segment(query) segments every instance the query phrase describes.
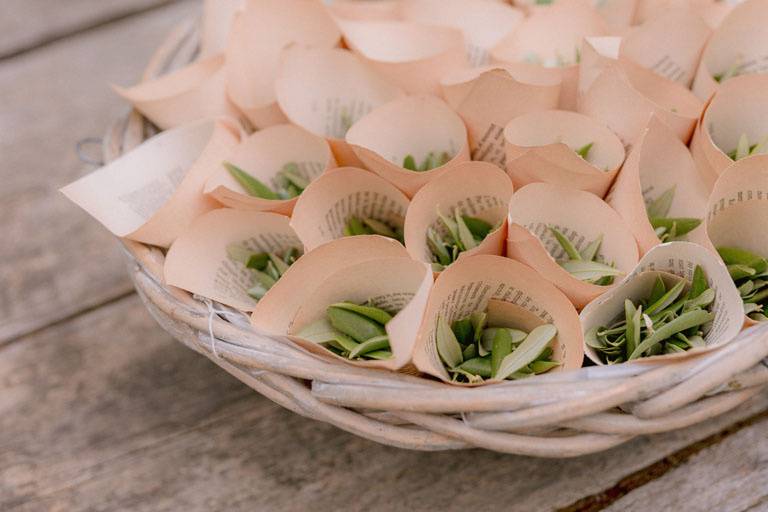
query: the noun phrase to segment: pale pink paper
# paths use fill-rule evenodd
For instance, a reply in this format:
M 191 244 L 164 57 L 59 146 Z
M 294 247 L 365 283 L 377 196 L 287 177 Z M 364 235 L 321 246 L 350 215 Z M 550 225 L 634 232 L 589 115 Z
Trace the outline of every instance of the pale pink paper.
M 370 217 L 390 225 L 402 227 L 409 202 L 408 198 L 400 191 L 382 178 L 368 171 L 356 168 L 346 167 L 333 170 L 316 179 L 301 195 L 295 205 L 291 221 L 291 225 L 301 239 L 308 251 L 325 243 L 344 236 L 343 229 L 351 216 Z
M 462 214 L 480 218 L 496 227 L 476 248 L 460 253 L 459 259 L 476 254 L 503 254 L 506 234 L 506 209 L 513 192 L 513 186 L 507 175 L 496 166 L 483 162 L 468 162 L 454 166 L 442 175 L 425 186 L 414 196 L 408 209 L 405 222 L 404 239 L 407 250 L 414 259 L 427 263 L 432 263 L 432 256 L 426 240 L 426 233 L 430 227 L 441 233 L 445 233 L 437 213 L 438 207 L 443 215 L 451 216 L 456 208 L 460 209 Z
M 220 55 L 201 60 L 153 80 L 143 82 L 128 88 L 113 86 L 114 90 L 124 98 L 131 102 L 136 109 L 162 129 L 169 129 L 202 119 L 219 116 L 228 116 L 236 118 L 240 115 L 235 106 L 228 100 L 225 89 L 224 57 Z
M 701 12 L 715 2 L 712 0 L 638 0 L 637 8 L 635 14 L 635 23 L 640 25 L 658 18 L 665 16 L 668 11 L 679 8 L 688 9 L 695 12 Z
M 640 358 L 631 362 L 669 362 L 692 356 L 718 347 L 734 338 L 741 329 L 743 313 L 741 300 L 725 266 L 714 253 L 697 244 L 686 242 L 672 242 L 656 246 L 642 258 L 633 272 L 613 288 L 587 305 L 580 315 L 581 322 L 584 334 L 596 326 L 606 326 L 624 315 L 624 301 L 628 298 L 636 302 L 648 297 L 658 272 L 672 274 L 670 283 L 678 281 L 681 277 L 691 281 L 696 266 L 700 264 L 706 275 L 710 286 L 716 293 L 712 307 L 715 317 L 710 330 L 704 337 L 707 347 L 691 349 L 683 353 L 671 354 Z M 585 347 L 586 354 L 594 363 L 600 365 L 604 364 L 591 347 Z
M 362 166 L 344 140 L 347 131 L 356 121 L 375 108 L 402 95 L 399 89 L 386 81 L 369 68 L 353 53 L 340 49 L 311 49 L 295 46 L 285 50 L 275 85 L 275 90 L 279 106 L 291 122 L 329 140 L 335 156 L 340 165 Z
M 396 370 L 402 368 L 411 361 L 411 355 L 433 280 L 431 271 L 426 265 L 407 258 L 395 257 L 373 259 L 350 265 L 328 276 L 319 286 L 305 294 L 303 303 L 295 313 L 288 334 L 292 340 L 304 348 L 320 356 L 342 361 L 357 366 Z M 389 311 L 398 311 L 384 328 L 389 336 L 392 358 L 384 360 L 350 360 L 336 355 L 318 344 L 302 338 L 298 334 L 304 328 L 312 323 L 325 318 L 328 305 L 348 300 L 360 304 L 370 301 L 374 305 Z
M 701 174 L 711 186 L 717 176 L 733 163 L 727 153 L 737 147 L 739 138 L 745 133 L 751 144 L 756 144 L 768 136 L 768 75 L 750 74 L 735 77 L 722 84 L 708 105 L 698 126 L 696 135 L 691 145 L 692 154 Z
M 300 174 L 311 181 L 327 170 L 335 167 L 336 163 L 327 141 L 296 126 L 284 124 L 274 126 L 258 131 L 242 140 L 225 159 L 266 184 L 272 184 L 276 174 L 288 163 L 296 163 Z M 204 191 L 222 204 L 234 208 L 250 210 L 270 211 L 287 215 L 291 214 L 297 198 L 282 200 L 269 200 L 249 195 L 222 164 L 221 164 L 205 183 Z
M 218 206 L 217 202 L 203 194 L 203 185 L 240 139 L 239 127 L 232 120 L 222 119 L 215 121 L 204 121 L 184 126 L 161 133 L 107 165 L 65 187 L 60 191 L 94 217 L 118 237 L 124 237 L 148 244 L 167 247 L 188 227 L 195 218 Z
M 414 350 L 413 361 L 417 368 L 446 382 L 450 380 L 437 352 L 435 336 L 438 314 L 450 323 L 478 311 L 485 311 L 491 301 L 501 301 L 511 305 L 492 305 L 490 312 L 496 325 L 522 328 L 529 330 L 538 325 L 551 322 L 557 329 L 557 337 L 552 341 L 553 359 L 563 363 L 551 372 L 580 368 L 583 356 L 583 338 L 576 310 L 564 295 L 555 287 L 525 265 L 504 257 L 489 255 L 477 255 L 461 259 L 445 270 L 436 281 L 431 292 Z M 499 381 L 489 380 L 483 384 Z
M 630 228 L 643 254 L 661 242 L 649 222 L 645 204 L 657 198 L 663 193 L 674 186 L 675 192 L 674 199 L 668 217 L 687 217 L 703 219 L 705 214 L 708 189 L 698 172 L 691 156 L 687 149 L 670 131 L 666 126 L 655 118 L 652 118 L 647 128 L 633 147 L 606 200 L 618 213 Z M 703 223 L 687 235 L 684 239 L 711 248 Z
M 259 128 L 285 122 L 285 117 L 277 106 L 274 85 L 283 49 L 293 43 L 310 47 L 331 48 L 338 44 L 341 34 L 322 4 L 314 0 L 246 0 L 244 10 L 236 16 L 228 42 L 226 57 L 227 91 L 230 98 L 246 115 L 253 125 Z
M 714 186 L 707 205 L 706 231 L 715 247 L 734 247 L 744 249 L 765 257 L 768 253 L 768 230 L 765 223 L 768 218 L 768 155 L 760 155 L 738 161 L 723 171 Z M 751 319 L 746 318 L 747 326 L 757 323 Z
M 629 228 L 614 210 L 595 195 L 561 186 L 543 183 L 534 183 L 516 191 L 509 205 L 507 248 L 507 256 L 528 265 L 561 290 L 579 310 L 610 287 L 587 283 L 577 279 L 559 265 L 556 260 L 565 258 L 564 251 L 548 228 L 553 227 L 562 232 L 578 250 L 582 250 L 591 242 L 602 235 L 603 239 L 597 260 L 604 263 L 613 263 L 617 269 L 626 274 L 632 271 L 638 260 L 638 249 Z M 622 278 L 616 277 L 615 283 Z
M 440 175 L 452 166 L 469 160 L 469 153 L 466 128 L 461 118 L 442 100 L 429 95 L 420 95 L 398 98 L 375 109 L 355 123 L 346 134 L 346 141 L 365 167 L 378 174 L 411 197 L 423 186 Z M 413 156 L 418 164 L 431 152 L 437 155 L 445 151 L 451 155 L 451 160 L 446 164 L 428 171 L 418 172 L 401 167 L 407 154 Z
M 486 65 L 490 59 L 489 52 L 500 40 L 515 30 L 525 17 L 522 11 L 504 3 L 493 0 L 409 0 L 401 3 L 400 13 L 404 20 L 430 25 L 446 26 L 461 30 L 464 36 L 468 60 L 474 66 Z
M 201 27 L 200 57 L 204 58 L 222 53 L 226 50 L 227 41 L 231 26 L 236 13 L 243 8 L 245 4 L 245 0 L 204 0 Z
M 246 291 L 254 285 L 252 274 L 242 263 L 230 260 L 226 248 L 233 243 L 257 252 L 275 252 L 280 254 L 292 248 L 301 249 L 301 242 L 289 226 L 289 217 L 271 213 L 224 208 L 210 211 L 199 217 L 172 244 L 165 258 L 164 269 L 165 283 L 246 312 L 252 311 L 257 301 L 250 297 Z
M 505 126 L 513 118 L 532 111 L 553 109 L 557 107 L 560 92 L 561 80 L 559 76 L 548 76 L 537 73 L 530 65 L 511 64 L 507 65 L 494 65 L 453 72 L 441 81 L 443 95 L 451 108 L 461 116 L 467 128 L 472 159 L 493 163 L 504 169 L 506 162 L 503 132 Z
M 610 186 L 625 158 L 624 148 L 619 138 L 606 127 L 584 115 L 573 112 L 557 110 L 550 110 L 527 113 L 511 120 L 504 129 L 506 168 L 516 188 L 535 182 L 561 184 L 577 190 L 584 190 L 603 197 Z M 586 159 L 579 156 L 575 151 L 589 143 L 593 144 Z
M 284 334 L 289 331 L 295 314 L 301 307 L 307 294 L 319 287 L 330 275 L 361 262 L 383 258 L 409 258 L 407 251 L 399 242 L 385 237 L 372 235 L 341 238 L 322 245 L 307 253 L 296 261 L 280 279 L 257 304 L 251 317 L 251 322 L 254 327 L 273 334 Z
M 402 0 L 383 0 L 371 1 L 349 0 L 335 0 L 326 6 L 327 8 L 334 17 L 352 20 L 397 20 L 402 19 L 400 11 Z

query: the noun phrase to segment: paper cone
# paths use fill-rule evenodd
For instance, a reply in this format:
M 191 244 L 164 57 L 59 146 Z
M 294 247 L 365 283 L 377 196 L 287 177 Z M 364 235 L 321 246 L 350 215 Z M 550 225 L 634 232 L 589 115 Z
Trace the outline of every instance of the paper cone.
M 459 260 L 444 271 L 434 285 L 428 301 L 414 351 L 413 362 L 420 371 L 435 376 L 446 382 L 450 380 L 437 352 L 435 336 L 438 314 L 450 323 L 487 308 L 494 322 L 488 325 L 516 327 L 529 331 L 538 325 L 552 323 L 557 329 L 557 335 L 551 345 L 553 352 L 552 360 L 563 363 L 551 372 L 573 369 L 581 367 L 583 356 L 583 339 L 576 311 L 566 297 L 555 287 L 525 265 L 503 257 L 488 255 L 477 255 Z M 497 382 L 493 380 L 486 380 L 483 384 Z M 490 302 L 500 301 L 505 304 L 494 304 Z
M 220 205 L 202 193 L 206 181 L 240 140 L 239 128 L 233 121 L 224 119 L 215 121 L 203 121 L 163 132 L 103 167 L 61 189 L 66 196 L 94 217 L 116 236 L 167 248 L 200 215 Z
M 463 214 L 479 218 L 497 227 L 475 248 L 461 253 L 459 259 L 475 254 L 503 255 L 506 232 L 506 209 L 513 192 L 513 186 L 507 175 L 494 165 L 482 162 L 467 162 L 456 166 L 421 189 L 413 198 L 406 216 L 404 235 L 405 245 L 412 258 L 427 263 L 432 263 L 432 256 L 427 243 L 426 234 L 429 227 L 442 234 L 446 233 L 437 213 L 438 207 L 444 215 L 451 215 L 457 207 Z
M 377 108 L 354 124 L 347 134 L 346 140 L 356 155 L 367 168 L 383 177 L 411 197 L 423 186 L 440 175 L 453 165 L 469 160 L 469 153 L 466 129 L 461 118 L 442 101 L 430 95 L 402 97 Z M 402 167 L 405 156 L 412 155 L 417 163 L 422 162 L 430 152 L 438 155 L 446 151 L 451 157 L 449 163 L 427 171 L 417 172 Z
M 460 29 L 464 36 L 468 61 L 474 66 L 489 64 L 490 58 L 489 52 L 501 39 L 515 30 L 525 17 L 523 12 L 504 3 L 494 0 L 411 0 L 402 3 L 400 11 L 404 20 L 429 25 L 438 25 Z
M 200 57 L 204 58 L 219 54 L 225 51 L 231 26 L 236 13 L 243 8 L 245 4 L 245 0 L 204 0 L 203 5 L 203 9 L 200 48 Z
M 582 250 L 591 242 L 601 236 L 603 240 L 598 256 L 598 261 L 609 264 L 613 263 L 616 268 L 627 274 L 633 270 L 638 260 L 637 246 L 628 227 L 616 213 L 604 202 L 592 194 L 552 184 L 536 183 L 524 187 L 515 193 L 509 207 L 507 246 L 507 256 L 528 265 L 561 290 L 578 310 L 610 288 L 578 280 L 558 264 L 556 260 L 564 257 L 565 253 L 548 228 L 555 227 L 571 240 L 577 250 Z
M 631 361 L 641 363 L 648 362 L 675 361 L 711 350 L 733 339 L 741 329 L 743 313 L 740 296 L 731 279 L 726 268 L 716 255 L 699 245 L 687 242 L 672 242 L 656 246 L 641 259 L 634 271 L 615 287 L 586 306 L 580 315 L 583 333 L 587 332 L 594 327 L 608 325 L 624 314 L 624 301 L 628 298 L 636 302 L 649 296 L 656 276 L 660 273 L 673 274 L 672 278 L 664 277 L 667 284 L 682 278 L 691 281 L 696 266 L 700 265 L 706 274 L 709 285 L 715 292 L 716 297 L 712 307 L 715 317 L 711 328 L 704 338 L 707 347 L 691 349 L 683 353 L 669 354 L 641 358 Z M 592 347 L 585 347 L 586 354 L 594 363 L 600 365 L 604 364 Z
M 226 209 L 215 209 L 201 216 L 172 244 L 166 256 L 164 267 L 165 283 L 246 312 L 252 311 L 257 301 L 250 297 L 246 291 L 254 285 L 251 272 L 240 263 L 230 259 L 226 248 L 231 244 L 238 244 L 257 252 L 274 252 L 281 253 L 292 248 L 302 249 L 301 242 L 288 225 L 288 217 L 271 213 Z
M 535 182 L 561 184 L 577 190 L 585 190 L 603 198 L 625 158 L 624 148 L 619 138 L 606 127 L 584 115 L 567 111 L 549 110 L 528 113 L 511 120 L 504 129 L 506 167 L 516 188 Z M 580 157 L 575 151 L 589 143 L 593 144 L 586 159 Z
M 635 17 L 635 24 L 641 25 L 653 20 L 665 16 L 670 10 L 683 8 L 684 9 L 689 9 L 694 12 L 701 12 L 708 6 L 713 3 L 713 0 L 639 0 L 637 6 Z
M 529 112 L 553 109 L 557 107 L 560 92 L 561 80 L 560 76 L 543 75 L 530 68 L 534 66 L 524 65 L 495 65 L 456 71 L 444 78 L 441 82 L 444 97 L 453 110 L 461 116 L 467 128 L 472 159 L 496 164 L 504 170 L 506 164 L 503 133 L 504 126 L 513 118 Z
M 337 19 L 347 46 L 355 52 L 378 74 L 388 81 L 410 94 L 439 94 L 439 79 L 451 70 L 468 66 L 462 32 L 454 28 L 397 21 L 358 21 Z
M 195 62 L 186 67 L 150 81 L 144 82 L 128 88 L 112 86 L 118 94 L 132 103 L 135 108 L 160 128 L 165 130 L 203 119 L 220 116 L 239 117 L 239 113 L 226 96 L 225 87 L 224 56 L 216 56 Z
M 323 5 L 315 0 L 246 0 L 244 11 L 236 16 L 228 42 L 226 58 L 227 92 L 231 100 L 243 111 L 254 126 L 261 128 L 287 121 L 277 105 L 274 85 L 283 49 L 293 43 L 305 46 L 321 48 L 332 48 L 339 42 L 341 35 L 333 20 L 327 13 Z
M 351 20 L 397 20 L 401 19 L 401 15 L 400 11 L 402 0 L 382 0 L 372 1 L 346 0 L 335 0 L 326 6 L 327 8 L 334 17 Z
M 387 82 L 366 66 L 351 52 L 339 49 L 309 49 L 295 46 L 285 50 L 275 85 L 275 90 L 280 108 L 291 122 L 315 134 L 327 138 L 340 165 L 361 165 L 344 141 L 347 130 L 359 119 L 376 107 L 394 99 L 402 94 L 399 89 Z
M 333 170 L 316 179 L 301 195 L 296 203 L 291 221 L 291 225 L 309 251 L 327 242 L 344 236 L 343 231 L 350 217 L 370 217 L 394 227 L 402 227 L 409 202 L 407 197 L 396 188 L 375 174 L 361 169 L 347 167 Z
M 646 202 L 652 201 L 671 188 L 675 189 L 674 199 L 668 217 L 683 217 L 703 219 L 705 215 L 708 189 L 698 172 L 691 156 L 687 149 L 669 130 L 664 124 L 653 117 L 648 127 L 633 148 L 606 200 L 619 214 L 630 228 L 640 248 L 641 254 L 645 254 L 653 247 L 661 243 L 649 221 L 646 209 Z M 687 234 L 685 240 L 691 241 L 712 249 L 702 222 L 700 226 Z
M 335 160 L 325 139 L 314 135 L 296 126 L 287 124 L 274 126 L 259 131 L 242 140 L 225 159 L 266 184 L 272 184 L 276 174 L 288 163 L 298 164 L 300 174 L 311 181 L 327 170 L 335 167 Z M 222 204 L 237 209 L 268 211 L 290 215 L 298 198 L 283 200 L 269 200 L 249 195 L 222 164 L 206 181 L 204 191 Z
M 709 198 L 707 208 L 706 231 L 714 247 L 737 247 L 764 256 L 768 255 L 768 232 L 765 221 L 768 217 L 768 155 L 759 155 L 735 162 L 720 175 Z M 750 325 L 757 323 L 746 317 L 746 323 Z

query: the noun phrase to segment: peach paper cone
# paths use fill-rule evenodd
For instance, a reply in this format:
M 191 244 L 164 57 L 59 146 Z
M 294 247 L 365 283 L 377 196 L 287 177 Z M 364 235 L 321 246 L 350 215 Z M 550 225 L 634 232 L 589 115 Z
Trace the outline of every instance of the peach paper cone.
M 333 17 L 342 19 L 353 20 L 365 20 L 372 21 L 376 20 L 380 21 L 385 20 L 400 20 L 402 17 L 400 11 L 402 0 L 383 0 L 371 1 L 349 0 L 335 0 L 326 6 Z
M 347 133 L 346 141 L 365 167 L 378 174 L 411 197 L 423 186 L 443 173 L 452 166 L 469 160 L 469 153 L 466 128 L 461 118 L 443 101 L 432 96 L 421 95 L 398 98 L 377 108 L 356 122 Z M 445 152 L 451 157 L 447 163 L 430 170 L 417 172 L 402 167 L 405 157 L 411 155 L 418 165 L 432 152 L 436 157 Z
M 131 102 L 136 109 L 160 128 L 165 130 L 207 118 L 226 116 L 236 118 L 240 117 L 238 110 L 228 99 L 225 90 L 224 57 L 219 55 L 195 62 L 185 67 L 155 79 L 143 82 L 128 88 L 113 85 L 114 90 L 125 99 Z
M 713 0 L 638 0 L 634 21 L 635 25 L 641 25 L 664 16 L 669 11 L 675 9 L 689 9 L 695 12 L 701 13 L 710 5 L 715 2 Z
M 467 57 L 472 66 L 488 65 L 490 58 L 489 52 L 500 40 L 515 30 L 525 17 L 522 11 L 498 0 L 409 0 L 401 3 L 400 13 L 404 20 L 428 25 L 439 25 L 459 29 L 464 35 Z
M 321 357 L 330 358 L 358 366 L 397 370 L 403 368 L 410 362 L 416 338 L 433 280 L 431 270 L 425 265 L 409 258 L 395 257 L 372 259 L 348 266 L 327 277 L 319 286 L 312 290 L 302 290 L 304 301 L 295 313 L 288 334 L 292 341 Z M 384 360 L 350 360 L 337 355 L 321 346 L 297 335 L 307 326 L 326 317 L 327 306 L 344 301 L 349 301 L 360 304 L 368 302 L 395 315 L 386 325 L 385 330 L 389 337 L 392 357 Z
M 413 355 L 413 362 L 420 371 L 434 376 L 446 382 L 451 381 L 436 349 L 436 327 L 438 315 L 450 323 L 468 316 L 474 312 L 488 310 L 488 325 L 517 328 L 529 331 L 539 325 L 551 322 L 557 329 L 557 335 L 550 346 L 553 350 L 552 360 L 563 363 L 551 372 L 580 368 L 583 360 L 583 339 L 577 313 L 573 306 L 559 290 L 525 265 L 504 257 L 489 255 L 477 255 L 461 259 L 446 269 L 435 283 L 429 297 Z M 489 379 L 482 384 L 498 382 Z M 472 386 L 477 384 L 456 384 L 467 386 Z
M 744 249 L 764 257 L 768 256 L 768 230 L 765 223 L 768 218 L 768 155 L 760 155 L 735 162 L 720 175 L 709 198 L 707 209 L 706 230 L 714 247 L 732 247 Z M 747 326 L 757 322 L 746 317 Z
M 277 104 L 274 85 L 283 49 L 291 44 L 322 48 L 332 48 L 339 43 L 341 35 L 334 22 L 321 3 L 314 0 L 246 0 L 243 11 L 237 14 L 233 23 L 227 46 L 226 58 L 227 92 L 229 97 L 258 129 L 287 121 Z
M 509 208 L 507 244 L 507 256 L 526 264 L 560 289 L 578 310 L 611 287 L 593 284 L 578 280 L 558 264 L 556 259 L 563 259 L 566 254 L 548 228 L 556 228 L 566 236 L 579 251 L 583 250 L 588 244 L 602 236 L 602 242 L 596 261 L 614 264 L 616 268 L 626 274 L 632 271 L 638 260 L 637 245 L 628 227 L 613 209 L 593 194 L 547 183 L 535 183 L 518 190 L 513 196 Z
M 229 258 L 226 248 L 231 244 L 238 244 L 256 252 L 273 252 L 282 253 L 292 248 L 301 249 L 301 242 L 289 226 L 287 217 L 271 213 L 223 208 L 210 211 L 195 220 L 189 228 L 176 239 L 167 253 L 164 265 L 164 276 L 167 284 L 213 300 L 245 312 L 252 311 L 257 302 L 247 294 L 247 290 L 254 286 L 253 278 L 244 265 Z
M 258 179 L 263 183 L 274 186 L 275 175 L 287 164 L 294 163 L 298 166 L 298 173 L 311 182 L 326 170 L 335 167 L 335 160 L 325 139 L 314 135 L 296 126 L 284 124 L 274 126 L 258 131 L 242 140 L 225 159 Z M 290 215 L 298 198 L 283 200 L 271 200 L 249 195 L 222 164 L 208 179 L 205 185 L 204 192 L 222 204 L 236 209 L 268 211 Z
M 616 210 L 630 228 L 639 246 L 642 255 L 661 242 L 649 221 L 645 204 L 654 200 L 670 189 L 674 189 L 674 197 L 668 216 L 674 218 L 683 217 L 703 219 L 705 214 L 708 190 L 698 172 L 691 156 L 684 144 L 675 137 L 666 126 L 653 117 L 646 130 L 633 147 L 606 200 L 611 207 Z M 684 239 L 712 249 L 702 222 L 700 226 L 688 233 Z
M 337 19 L 347 46 L 361 57 L 371 69 L 386 80 L 410 94 L 439 94 L 439 79 L 452 70 L 470 66 L 465 53 L 464 36 L 460 30 L 446 26 L 430 25 L 399 21 L 358 21 Z
M 624 147 L 618 137 L 603 125 L 586 116 L 573 112 L 558 110 L 547 110 L 527 113 L 511 120 L 504 129 L 506 168 L 516 188 L 532 183 L 541 182 L 565 185 L 572 189 L 588 191 L 600 197 L 605 195 L 623 162 L 625 157 Z M 575 150 L 592 143 L 586 159 L 579 156 Z
M 291 122 L 317 135 L 328 139 L 337 161 L 341 165 L 363 166 L 343 139 L 347 131 L 359 119 L 375 108 L 402 95 L 398 88 L 387 82 L 367 66 L 355 55 L 349 51 L 340 49 L 311 49 L 293 46 L 284 51 L 275 86 L 275 90 L 279 106 Z
M 768 0 L 748 0 L 733 8 L 712 35 L 703 51 L 701 59 L 693 85 L 693 91 L 700 99 L 707 101 L 720 86 L 713 76 L 726 73 L 731 69 L 740 75 L 747 74 L 768 74 L 768 16 Z
M 453 72 L 441 81 L 443 95 L 451 108 L 459 114 L 467 127 L 472 159 L 494 163 L 504 170 L 506 162 L 503 131 L 508 122 L 515 117 L 530 112 L 557 108 L 561 84 L 560 77 L 538 73 L 532 66 L 523 64 L 485 66 Z
M 697 128 L 697 132 L 691 145 L 691 151 L 699 171 L 711 187 L 717 177 L 733 163 L 727 153 L 736 149 L 741 135 L 746 135 L 751 145 L 761 143 L 768 135 L 768 79 L 768 75 L 750 74 L 733 78 L 722 84 L 709 103 Z M 755 156 L 746 156 L 747 159 Z
M 402 228 L 409 203 L 408 199 L 403 193 L 380 177 L 368 171 L 356 168 L 346 167 L 333 170 L 323 175 L 310 184 L 300 196 L 295 206 L 291 220 L 291 225 L 308 251 L 332 240 L 344 237 L 344 229 L 351 216 L 360 218 L 367 217 L 383 222 L 392 228 Z
M 584 333 L 597 326 L 606 326 L 623 317 L 625 299 L 630 299 L 636 303 L 648 297 L 650 293 L 657 276 L 661 275 L 667 285 L 673 285 L 682 278 L 692 280 L 695 267 L 700 264 L 706 275 L 709 285 L 715 292 L 715 299 L 711 308 L 715 315 L 710 331 L 704 336 L 706 347 L 696 348 L 680 353 L 640 358 L 632 361 L 637 363 L 654 362 L 674 362 L 714 349 L 732 340 L 741 330 L 743 313 L 740 296 L 733 283 L 725 266 L 715 254 L 700 245 L 688 242 L 672 242 L 656 246 L 641 259 L 634 271 L 616 286 L 587 305 L 580 314 L 582 328 Z M 596 364 L 604 365 L 593 348 L 586 346 L 585 350 L 588 357 Z
M 414 259 L 430 264 L 434 261 L 427 243 L 426 233 L 430 227 L 442 235 L 448 235 L 438 216 L 438 208 L 443 215 L 450 216 L 457 207 L 463 214 L 482 219 L 495 227 L 476 248 L 460 253 L 459 259 L 476 254 L 503 255 L 506 232 L 506 209 L 513 192 L 513 186 L 507 175 L 496 166 L 483 162 L 468 162 L 457 165 L 421 189 L 413 198 L 407 212 L 404 232 L 405 246 Z
M 219 54 L 225 51 L 231 26 L 236 13 L 243 8 L 245 4 L 245 0 L 204 0 L 201 26 L 200 57 L 204 58 Z
M 117 236 L 161 247 L 168 247 L 200 215 L 219 206 L 217 202 L 203 193 L 204 183 L 220 166 L 222 161 L 240 141 L 240 127 L 230 119 L 197 122 L 163 132 L 103 167 L 61 189 L 66 196 L 90 214 Z

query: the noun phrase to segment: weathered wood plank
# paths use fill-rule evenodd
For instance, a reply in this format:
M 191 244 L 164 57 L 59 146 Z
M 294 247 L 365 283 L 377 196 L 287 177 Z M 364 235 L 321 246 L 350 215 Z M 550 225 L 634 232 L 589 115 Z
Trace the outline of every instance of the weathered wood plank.
M 0 251 L 0 343 L 127 292 L 130 288 L 117 247 L 107 232 L 60 194 L 57 189 L 85 172 L 73 148 L 79 139 L 104 133 L 109 123 L 128 108 L 108 87 L 108 83 L 129 84 L 136 80 L 153 50 L 175 24 L 198 9 L 198 3 L 187 1 L 173 4 L 51 45 L 43 49 L 0 63 L 0 96 L 3 100 L 3 113 L 0 117 L 0 151 L 4 162 L 0 169 L 0 197 L 3 207 L 0 223 L 3 240 Z M 50 5 L 66 2 L 45 2 Z
M 189 351 L 162 334 L 133 296 L 37 333 L 2 350 L 0 374 L 0 510 L 23 511 L 52 510 L 82 511 L 269 510 L 466 510 L 482 502 L 486 508 L 522 511 L 557 509 L 614 485 L 618 480 L 691 443 L 723 429 L 726 425 L 768 407 L 768 395 L 764 394 L 728 416 L 685 431 L 638 440 L 604 454 L 566 461 L 539 460 L 480 451 L 445 453 L 417 453 L 381 446 L 281 409 L 229 377 L 204 358 Z
M 767 418 L 740 431 L 709 448 L 703 450 L 686 463 L 620 499 L 605 510 L 611 512 L 627 512 L 655 510 L 681 510 L 693 512 L 727 512 L 764 511 L 768 509 L 768 418 Z
M 3 0 L 2 11 L 0 18 L 0 59 L 40 46 L 51 40 L 55 40 L 100 24 L 169 3 L 176 0 L 70 0 L 62 1 L 40 0 Z

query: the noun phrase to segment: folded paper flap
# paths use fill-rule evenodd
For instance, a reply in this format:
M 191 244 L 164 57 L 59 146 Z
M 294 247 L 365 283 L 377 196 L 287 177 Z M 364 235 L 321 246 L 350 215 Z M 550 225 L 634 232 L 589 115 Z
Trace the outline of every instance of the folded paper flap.
M 200 86 L 204 82 L 211 79 L 215 73 L 221 69 L 224 64 L 224 58 L 221 54 L 194 62 L 185 67 L 159 77 L 127 88 L 115 85 L 112 86 L 120 95 L 132 102 L 140 102 L 162 100 L 185 93 Z
M 435 338 L 435 328 L 438 314 L 449 322 L 466 317 L 474 312 L 485 310 L 490 300 L 495 299 L 514 304 L 545 323 L 553 323 L 558 331 L 558 348 L 562 353 L 563 369 L 580 368 L 583 355 L 583 340 L 577 314 L 572 305 L 562 293 L 525 265 L 500 256 L 479 255 L 459 260 L 444 271 L 433 287 L 426 309 L 414 353 L 414 364 L 422 371 L 448 381 L 448 376 L 437 353 Z
M 361 2 L 358 0 L 336 0 L 325 6 L 334 18 L 338 18 L 354 20 L 397 20 L 401 18 L 401 0 L 379 0 L 375 2 Z
M 294 45 L 284 51 L 275 84 L 276 95 L 281 109 L 292 122 L 316 134 L 330 138 L 343 138 L 351 125 L 377 106 L 385 103 L 402 94 L 400 90 L 383 79 L 374 71 L 365 65 L 350 51 L 339 49 L 309 49 Z
M 394 240 L 374 235 L 341 238 L 319 246 L 298 259 L 258 303 L 251 318 L 252 325 L 272 334 L 283 334 L 287 332 L 296 313 L 303 303 L 307 294 L 311 293 L 329 276 L 349 266 L 372 259 L 397 257 L 408 258 L 408 254 L 402 244 Z
M 242 263 L 231 260 L 226 249 L 233 243 L 255 252 L 272 252 L 280 254 L 292 248 L 301 249 L 301 242 L 289 226 L 287 217 L 271 213 L 225 209 L 217 209 L 202 215 L 173 243 L 166 256 L 164 267 L 164 276 L 168 284 L 208 298 L 243 311 L 251 311 L 256 303 L 246 292 L 254 285 L 252 273 Z
M 236 13 L 243 8 L 245 4 L 245 0 L 205 0 L 203 3 L 203 9 L 201 33 L 200 53 L 202 58 L 222 53 L 225 49 L 227 45 L 227 41 L 231 26 Z

